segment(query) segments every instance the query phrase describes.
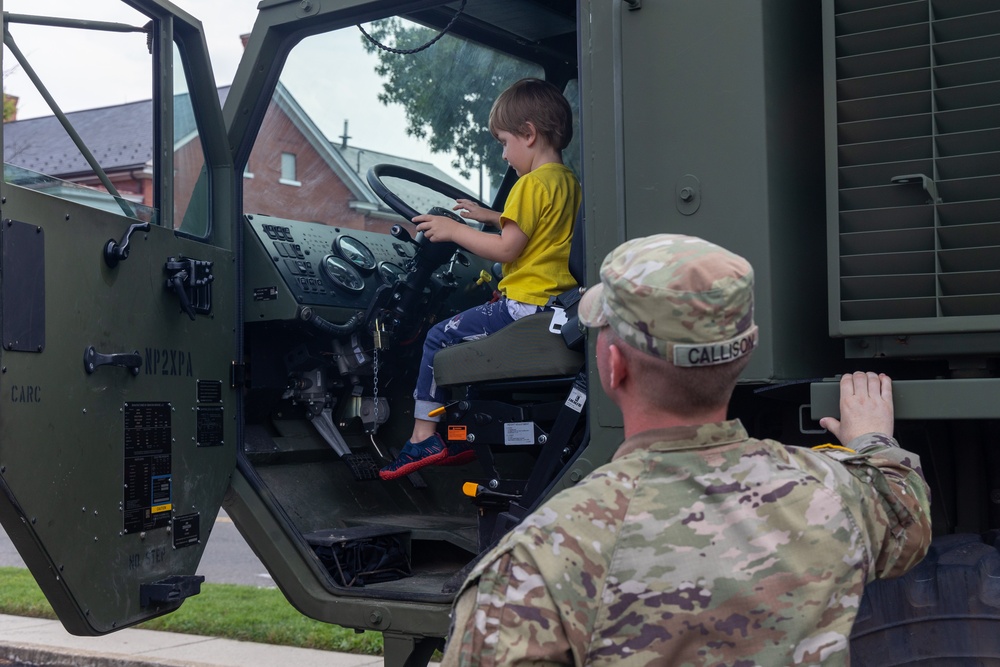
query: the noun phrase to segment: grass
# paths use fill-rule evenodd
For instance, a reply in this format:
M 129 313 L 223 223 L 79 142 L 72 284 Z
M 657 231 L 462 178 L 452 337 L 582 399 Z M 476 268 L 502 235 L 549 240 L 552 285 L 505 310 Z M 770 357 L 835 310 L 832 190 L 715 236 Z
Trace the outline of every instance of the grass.
M 278 590 L 226 584 L 203 584 L 199 595 L 191 597 L 175 612 L 134 626 L 145 629 L 218 637 L 236 640 L 362 654 L 381 655 L 383 650 L 382 635 L 376 632 L 356 633 L 352 630 L 310 619 L 295 610 Z M 3 566 L 0 570 L 0 614 L 56 619 L 54 612 L 27 569 Z

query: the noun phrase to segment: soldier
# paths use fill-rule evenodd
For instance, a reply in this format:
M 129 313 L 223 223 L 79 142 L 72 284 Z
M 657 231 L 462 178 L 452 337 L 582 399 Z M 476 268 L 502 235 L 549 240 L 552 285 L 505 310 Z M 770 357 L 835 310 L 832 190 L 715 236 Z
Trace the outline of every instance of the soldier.
M 727 402 L 758 338 L 753 318 L 753 272 L 745 259 L 701 239 L 673 234 L 631 240 L 610 253 L 601 266 L 601 284 L 586 291 L 580 306 L 581 321 L 598 330 L 597 360 L 602 386 L 623 412 L 625 438 L 611 462 L 542 505 L 476 565 L 456 601 L 452 630 L 443 665 L 507 665 L 528 664 L 717 666 L 848 665 L 850 632 L 867 581 L 901 575 L 921 560 L 931 542 L 928 493 L 916 456 L 899 448 L 893 437 L 891 380 L 884 375 L 857 372 L 841 378 L 841 419 L 825 418 L 820 423 L 843 443 L 811 450 L 750 438 L 738 420 L 726 421 Z

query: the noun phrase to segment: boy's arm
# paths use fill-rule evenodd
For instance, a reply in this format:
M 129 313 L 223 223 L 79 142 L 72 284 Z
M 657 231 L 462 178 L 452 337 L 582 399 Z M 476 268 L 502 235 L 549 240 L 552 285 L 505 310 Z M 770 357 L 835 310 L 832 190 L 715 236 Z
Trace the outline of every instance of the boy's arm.
M 433 242 L 453 242 L 465 249 L 485 259 L 496 262 L 509 263 L 518 258 L 526 245 L 528 238 L 513 221 L 507 220 L 500 235 L 476 230 L 470 227 L 443 216 L 438 216 L 423 214 L 412 219 L 417 226 L 417 231 L 423 232 L 426 238 Z

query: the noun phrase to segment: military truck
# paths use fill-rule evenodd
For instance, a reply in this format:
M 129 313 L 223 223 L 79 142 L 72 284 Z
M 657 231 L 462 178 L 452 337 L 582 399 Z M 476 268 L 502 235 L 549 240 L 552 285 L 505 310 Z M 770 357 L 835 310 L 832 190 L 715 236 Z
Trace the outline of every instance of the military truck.
M 127 62 L 145 62 L 151 83 L 148 201 L 121 193 L 68 115 L 49 103 L 101 187 L 87 190 L 19 166 L 5 141 L 0 267 L 0 520 L 68 631 L 101 635 L 175 610 L 201 587 L 197 567 L 221 505 L 289 600 L 302 613 L 325 622 L 384 633 L 386 664 L 423 664 L 447 634 L 449 605 L 468 565 L 533 507 L 607 461 L 621 438 L 621 415 L 599 389 L 591 344 L 574 319 L 572 293 L 552 312 L 442 356 L 435 370 L 451 394 L 440 432 L 473 445 L 478 460 L 461 467 L 431 467 L 389 483 L 374 474 L 408 436 L 420 341 L 429 324 L 491 296 L 495 269 L 465 250 L 415 239 L 408 219 L 435 206 L 451 209 L 456 185 L 359 151 L 339 150 L 301 108 L 312 91 L 327 89 L 356 101 L 358 115 L 377 114 L 395 88 L 368 93 L 338 86 L 356 66 L 337 46 L 362 40 L 358 25 L 393 53 L 403 78 L 422 76 L 411 98 L 444 113 L 468 113 L 463 105 L 436 95 L 456 76 L 470 87 L 464 99 L 492 98 L 517 77 L 540 76 L 560 86 L 577 109 L 576 142 L 566 154 L 581 178 L 585 197 L 574 236 L 574 266 L 581 284 L 593 283 L 605 254 L 623 240 L 665 231 L 698 235 L 745 255 L 756 267 L 760 345 L 734 396 L 732 411 L 753 434 L 807 447 L 830 440 L 815 420 L 836 411 L 836 376 L 857 369 L 886 371 L 895 379 L 897 436 L 921 458 L 933 495 L 934 544 L 928 558 L 906 578 L 869 586 L 852 640 L 856 664 L 899 664 L 950 657 L 964 665 L 1000 660 L 998 529 L 1000 525 L 1000 367 L 1000 8 L 977 0 L 263 0 L 236 77 L 221 103 L 199 21 L 162 0 L 124 0 L 135 21 L 77 20 L 4 14 L 5 58 L 32 74 L 31 58 L 17 48 L 17 30 L 27 27 L 92 30 L 95 41 L 128 35 Z M 355 199 L 323 224 L 307 190 L 310 171 L 280 173 L 301 195 L 257 197 L 264 168 L 277 159 L 269 108 L 317 142 L 316 165 L 341 172 Z M 507 173 L 487 203 L 500 208 L 515 175 Z M 423 57 L 439 68 L 419 74 Z

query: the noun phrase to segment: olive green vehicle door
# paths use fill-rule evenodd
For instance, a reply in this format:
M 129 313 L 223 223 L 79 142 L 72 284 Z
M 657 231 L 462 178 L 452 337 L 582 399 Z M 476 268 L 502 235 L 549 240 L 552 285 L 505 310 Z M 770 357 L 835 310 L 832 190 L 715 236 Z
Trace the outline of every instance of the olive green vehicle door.
M 149 91 L 146 101 L 121 104 L 122 93 L 106 107 L 65 113 L 50 94 L 48 125 L 29 119 L 4 124 L 5 171 L 0 194 L 0 521 L 67 629 L 74 634 L 100 635 L 174 610 L 201 585 L 196 572 L 235 464 L 239 405 L 232 379 L 237 311 L 232 229 L 236 199 L 218 96 L 199 23 L 161 0 L 98 0 L 73 8 L 89 24 L 14 13 L 3 1 L 5 37 L 4 73 L 17 67 L 45 91 L 45 71 L 32 65 L 36 50 L 18 49 L 18 35 L 34 29 L 48 30 L 50 47 L 61 50 L 66 32 L 87 33 L 96 55 L 120 48 L 118 64 L 148 69 Z M 105 62 L 90 62 L 96 84 L 115 82 L 116 69 Z M 80 57 L 67 50 L 60 66 L 73 67 Z

